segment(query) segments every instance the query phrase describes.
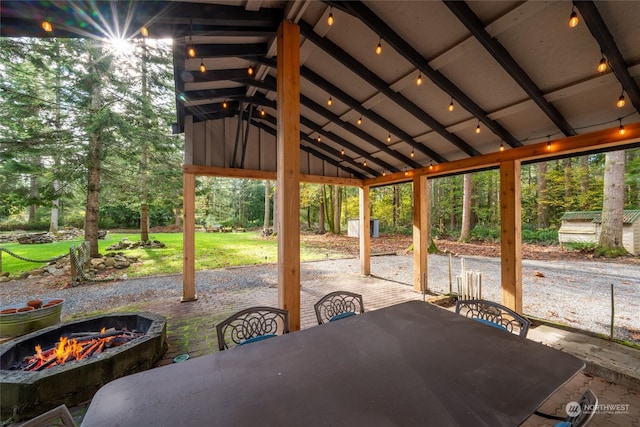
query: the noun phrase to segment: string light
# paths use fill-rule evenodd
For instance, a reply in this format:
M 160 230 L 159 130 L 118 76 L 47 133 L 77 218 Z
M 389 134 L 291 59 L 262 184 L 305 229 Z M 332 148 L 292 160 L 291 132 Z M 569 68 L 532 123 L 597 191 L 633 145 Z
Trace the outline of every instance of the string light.
M 359 117 L 357 121 L 357 124 L 360 125 L 362 124 L 362 117 Z
M 577 14 L 575 10 L 575 3 L 572 7 L 572 11 L 570 15 L 569 23 L 569 27 L 574 28 L 578 25 L 579 21 Z
M 226 100 L 224 100 L 222 104 L 222 107 L 226 109 L 228 106 Z
M 607 62 L 604 56 L 604 53 L 602 53 L 602 57 L 597 67 L 598 72 L 602 73 L 607 70 Z
M 433 170 L 434 165 L 433 167 L 433 162 L 432 160 L 429 166 L 429 170 Z
M 206 70 L 206 68 L 204 64 L 202 59 L 201 58 L 201 63 L 199 67 L 199 70 L 204 73 Z
M 329 97 L 327 102 L 328 106 L 331 106 L 332 104 L 332 97 Z
M 317 138 L 317 142 L 320 143 L 321 142 L 321 138 L 319 135 Z
M 478 134 L 482 131 L 481 130 L 480 125 L 479 120 L 476 128 L 475 133 Z
M 622 123 L 622 119 L 619 119 L 619 124 L 620 122 L 619 129 L 619 133 L 620 135 L 624 135 L 625 133 L 625 129 Z
M 503 141 L 502 140 L 499 147 L 499 151 L 504 151 L 505 149 Z
M 390 143 L 391 141 L 391 134 L 389 133 L 387 137 L 387 142 Z
M 148 37 L 149 33 L 148 29 L 145 25 L 140 28 L 140 32 L 143 37 Z M 52 30 L 51 25 L 46 21 L 44 22 L 43 23 L 43 29 L 45 29 L 45 31 L 50 31 Z M 45 23 L 48 24 L 49 28 L 50 29 L 46 29 L 45 27 Z
M 330 7 L 330 12 L 328 16 L 327 23 L 330 27 L 331 26 L 334 24 L 334 18 L 332 12 L 332 7 Z
M 410 156 L 412 159 L 415 155 L 413 148 L 410 154 Z
M 380 55 L 382 52 L 381 37 L 375 51 L 377 55 Z
M 260 115 L 263 116 L 267 115 L 266 114 L 266 113 L 263 107 L 261 107 Z M 320 137 L 318 137 L 318 142 L 320 139 Z
M 365 167 L 367 167 L 367 163 L 366 160 L 364 160 L 363 165 Z
M 550 137 L 548 134 L 547 139 L 547 150 L 551 150 L 551 144 Z
M 345 155 L 345 151 L 344 148 L 341 148 L 340 154 L 343 155 Z
M 250 66 L 249 66 L 247 71 L 249 76 L 253 76 L 254 72 L 254 69 L 251 63 Z
M 450 111 L 450 112 L 454 110 L 454 106 L 453 99 L 451 99 L 451 101 L 448 107 L 448 111 Z
M 419 72 L 419 74 L 416 80 L 416 83 L 419 87 L 422 84 L 423 80 L 421 74 L 421 72 Z
M 46 32 L 52 32 L 53 30 L 52 24 L 46 20 L 44 20 L 41 25 L 42 25 L 42 29 Z M 141 27 L 144 28 L 146 27 Z
M 386 176 L 386 171 L 383 170 L 382 175 L 382 176 Z
M 625 100 L 624 93 L 624 89 L 623 89 L 621 94 L 616 104 L 618 108 L 621 108 L 625 106 Z
M 406 177 L 407 176 L 408 176 L 409 173 L 407 169 L 406 169 L 404 173 Z
M 196 52 L 195 47 L 193 43 L 192 36 L 192 20 L 190 21 L 189 40 L 189 47 L 187 52 L 189 57 L 193 58 L 196 56 Z

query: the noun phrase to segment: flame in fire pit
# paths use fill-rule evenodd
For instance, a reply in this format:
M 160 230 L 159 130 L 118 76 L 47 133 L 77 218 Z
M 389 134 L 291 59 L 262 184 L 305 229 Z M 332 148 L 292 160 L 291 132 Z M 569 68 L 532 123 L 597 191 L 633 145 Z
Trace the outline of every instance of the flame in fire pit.
M 63 365 L 64 363 L 76 360 L 81 360 L 89 357 L 94 354 L 99 354 L 106 348 L 114 347 L 122 345 L 143 335 L 144 334 L 135 331 L 131 332 L 126 329 L 118 330 L 112 328 L 108 331 L 102 328 L 100 332 L 84 332 L 71 334 L 70 338 L 63 335 L 55 346 L 43 351 L 40 345 L 35 345 L 35 355 L 24 358 L 14 369 L 26 371 L 37 371 L 55 366 Z

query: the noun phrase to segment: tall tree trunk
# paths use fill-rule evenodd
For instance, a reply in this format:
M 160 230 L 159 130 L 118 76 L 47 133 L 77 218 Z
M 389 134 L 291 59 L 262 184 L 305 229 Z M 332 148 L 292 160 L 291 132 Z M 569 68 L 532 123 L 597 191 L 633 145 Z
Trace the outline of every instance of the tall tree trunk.
M 325 206 L 324 199 L 321 197 L 319 209 L 319 231 L 324 234 L 326 232 L 325 223 Z
M 276 196 L 277 188 L 274 188 L 273 193 L 273 201 L 274 199 L 273 208 L 273 215 L 272 217 L 274 218 L 273 225 L 273 231 L 275 235 L 279 232 L 279 228 L 277 218 L 277 205 L 278 205 L 276 201 L 277 200 Z
M 140 210 L 140 237 L 143 242 L 149 241 L 149 223 L 148 200 L 149 196 L 148 191 L 148 139 L 144 137 L 139 140 L 141 147 L 141 157 L 139 167 Z M 143 126 L 148 132 L 150 127 L 148 121 L 147 113 L 150 107 L 150 102 L 148 90 L 148 70 L 147 66 L 148 58 L 148 53 L 145 39 L 142 39 L 141 77 L 143 110 Z
M 588 156 L 580 156 L 580 162 L 582 174 L 580 180 L 580 189 L 582 195 L 588 194 L 589 188 L 590 179 L 589 168 Z M 580 210 L 587 210 L 587 197 L 580 197 L 581 203 Z
M 449 198 L 449 203 L 450 209 L 449 214 L 450 230 L 454 230 L 456 228 L 455 207 L 454 209 L 455 203 L 455 195 L 454 191 L 455 185 L 452 177 L 448 177 L 447 180 L 448 184 Z
M 182 226 L 182 211 L 181 207 L 176 207 L 175 209 L 174 207 L 175 225 L 179 227 Z
M 100 126 L 96 126 L 89 135 L 88 160 L 88 178 L 86 208 L 85 221 L 85 234 L 84 239 L 90 243 L 90 257 L 99 257 L 98 239 L 99 201 L 100 185 L 101 163 L 103 148 L 103 141 Z M 102 105 L 102 85 L 101 81 L 102 77 L 96 65 L 91 72 L 94 73 L 91 90 L 91 104 L 90 109 L 93 116 L 97 115 Z M 94 57 L 94 65 L 99 58 Z M 100 47 L 96 46 L 96 50 L 100 51 Z
M 399 184 L 392 185 L 393 197 L 393 212 L 392 225 L 395 231 L 399 224 L 400 206 L 401 202 L 400 189 Z
M 469 240 L 470 236 L 471 221 L 472 179 L 472 173 L 466 173 L 463 177 L 463 204 L 462 217 L 461 232 L 460 236 L 459 241 L 464 242 Z
M 538 229 L 544 229 L 549 227 L 549 205 L 547 197 L 547 181 L 546 177 L 547 169 L 547 162 L 540 162 L 536 164 L 536 172 L 537 188 L 536 192 L 537 208 L 537 225 Z
M 333 209 L 334 219 L 334 234 L 339 235 L 341 234 L 341 229 L 340 225 L 342 206 L 342 192 L 340 187 L 336 185 L 334 188 L 333 194 L 334 198 L 333 199 L 334 205 Z
M 29 181 L 30 188 L 29 195 L 32 201 L 37 197 L 37 179 L 36 175 L 31 175 Z M 29 206 L 28 213 L 28 223 L 31 224 L 35 223 L 36 204 L 32 202 Z
M 622 241 L 623 231 L 624 189 L 625 155 L 624 150 L 620 150 L 606 153 L 604 173 L 604 191 L 602 217 L 602 226 L 599 241 L 599 247 L 606 249 L 611 248 L 619 248 L 623 247 Z
M 264 215 L 263 230 L 265 235 L 267 235 L 270 225 L 270 182 L 269 180 L 265 180 L 265 186 L 264 209 Z
M 572 161 L 570 157 L 561 161 L 564 169 L 564 206 L 568 207 L 571 206 L 571 202 L 573 197 L 573 176 L 571 164 Z
M 322 185 L 322 194 L 323 202 L 325 209 L 325 218 L 327 222 L 329 231 L 335 234 L 334 221 L 334 216 L 333 212 L 334 207 L 333 200 L 333 186 Z
M 59 209 L 60 199 L 56 198 L 52 203 L 52 207 L 50 217 L 50 221 L 49 232 L 57 233 L 59 229 Z M 53 182 L 54 193 L 57 195 L 60 189 L 60 182 L 55 178 Z

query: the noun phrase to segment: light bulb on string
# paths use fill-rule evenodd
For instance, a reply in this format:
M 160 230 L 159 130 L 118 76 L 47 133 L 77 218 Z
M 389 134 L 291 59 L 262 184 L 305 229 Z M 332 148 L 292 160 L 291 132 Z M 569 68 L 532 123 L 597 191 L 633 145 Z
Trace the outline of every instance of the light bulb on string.
M 390 143 L 391 141 L 391 137 L 390 132 L 387 137 L 387 142 Z
M 386 176 L 386 171 L 384 170 L 383 169 L 382 176 Z
M 548 134 L 547 139 L 547 150 L 551 150 L 551 144 L 550 137 Z
M 423 80 L 421 74 L 421 72 L 419 72 L 419 74 L 416 80 L 416 84 L 419 86 L 422 85 Z
M 415 155 L 413 148 L 410 154 L 410 156 L 412 159 Z
M 619 119 L 619 124 L 620 122 L 619 129 L 619 133 L 620 135 L 624 135 L 625 133 L 625 129 L 622 123 L 622 119 Z
M 598 72 L 602 73 L 607 70 L 607 62 L 604 56 L 604 54 L 602 54 L 602 57 L 597 67 Z
M 362 117 L 359 117 L 357 121 L 357 124 L 360 125 L 362 124 Z
M 331 26 L 334 24 L 334 18 L 332 12 L 332 7 L 330 7 L 330 12 L 327 19 L 327 23 L 330 27 Z
M 247 71 L 249 76 L 253 76 L 254 74 L 254 69 L 251 63 L 250 66 L 249 66 Z
M 340 152 L 341 155 L 345 155 L 345 151 L 343 147 Z
M 479 120 L 476 128 L 475 133 L 478 134 L 482 131 L 481 130 L 480 125 Z
M 263 107 L 261 107 L 260 114 L 261 116 L 265 116 L 266 114 L 266 113 Z
M 624 107 L 626 103 L 625 100 L 624 94 L 624 90 L 623 90 L 616 104 L 618 108 L 620 108 Z
M 319 135 L 317 138 L 317 142 L 320 143 L 321 142 L 321 138 Z
M 579 19 L 575 10 L 575 5 L 573 5 L 571 15 L 570 13 L 569 25 L 571 28 L 575 28 L 578 24 L 579 23 Z
M 433 161 L 432 161 L 429 166 L 429 170 L 433 170 L 434 165 L 433 167 Z
M 364 160 L 363 165 L 365 167 L 367 167 L 367 163 L 366 160 Z
M 49 21 L 45 20 L 44 20 L 41 25 L 43 30 L 46 32 L 52 32 L 53 30 L 52 24 Z M 143 27 L 141 28 L 146 28 L 144 27 Z
M 504 151 L 505 149 L 503 141 L 502 140 L 499 147 L 499 151 Z
M 227 102 L 226 101 L 225 99 L 222 104 L 222 107 L 226 109 L 228 106 Z
M 332 97 L 329 97 L 327 102 L 328 106 L 331 106 L 332 104 Z
M 381 37 L 375 51 L 377 55 L 380 55 L 382 52 Z
M 188 49 L 188 56 L 192 58 L 196 56 L 196 52 L 194 47 L 192 46 L 194 45 L 190 45 L 190 47 Z
M 451 99 L 451 101 L 448 107 L 448 111 L 450 111 L 450 112 L 454 110 L 454 106 L 453 99 Z
M 149 32 L 147 27 L 146 26 L 142 26 L 140 29 L 140 32 L 143 37 L 147 37 L 149 36 Z M 51 31 L 52 29 L 47 30 L 44 26 L 46 22 L 47 21 L 43 22 L 43 29 L 45 29 L 45 31 Z M 50 28 L 50 23 L 49 26 Z
M 201 63 L 199 67 L 199 70 L 204 73 L 206 70 L 206 68 L 204 64 L 202 59 L 201 58 Z

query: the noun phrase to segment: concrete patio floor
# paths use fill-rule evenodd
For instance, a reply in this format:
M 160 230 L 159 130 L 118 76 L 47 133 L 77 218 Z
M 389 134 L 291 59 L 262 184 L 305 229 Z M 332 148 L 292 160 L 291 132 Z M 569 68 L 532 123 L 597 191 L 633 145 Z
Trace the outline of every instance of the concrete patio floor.
M 611 381 L 610 376 L 616 374 L 617 366 L 626 366 L 637 373 L 640 365 L 640 351 L 617 345 L 612 346 L 604 340 L 564 331 L 559 336 L 557 329 L 544 326 L 533 328 L 528 337 L 573 353 L 587 361 L 587 369 L 575 377 L 554 394 L 539 410 L 546 413 L 564 416 L 566 403 L 577 400 L 584 390 L 589 388 L 598 396 L 600 404 L 613 406 L 603 406 L 596 414 L 590 425 L 599 426 L 640 427 L 640 379 L 631 376 L 617 383 Z M 169 365 L 177 355 L 187 354 L 192 358 L 218 351 L 215 325 L 229 315 L 243 308 L 258 305 L 277 306 L 277 287 L 273 286 L 230 290 L 220 289 L 204 294 L 199 294 L 196 301 L 181 303 L 174 300 L 142 304 L 141 309 L 166 316 L 168 321 L 167 337 L 169 349 L 157 366 Z M 348 273 L 330 280 L 320 271 L 322 263 L 304 263 L 305 272 L 301 288 L 301 325 L 303 329 L 317 326 L 313 305 L 323 295 L 335 290 L 348 290 L 362 294 L 367 312 L 409 300 L 423 300 L 423 295 L 406 284 Z M 529 427 L 538 426 L 554 426 L 554 422 L 534 415 L 522 425 Z M 76 420 L 80 422 L 89 402 L 70 409 Z M 582 343 L 577 355 L 570 342 Z M 590 354 L 598 354 L 597 358 L 591 359 Z

